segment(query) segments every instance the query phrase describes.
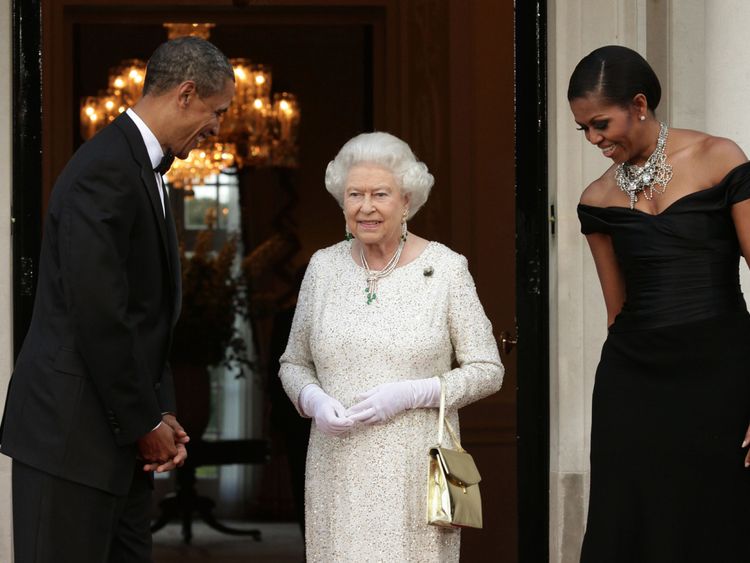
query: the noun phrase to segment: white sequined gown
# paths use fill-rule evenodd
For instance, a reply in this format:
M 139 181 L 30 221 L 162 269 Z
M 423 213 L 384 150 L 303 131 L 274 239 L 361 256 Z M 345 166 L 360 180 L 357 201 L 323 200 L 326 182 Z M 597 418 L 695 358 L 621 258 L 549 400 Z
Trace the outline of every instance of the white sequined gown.
M 504 372 L 490 325 L 479 301 L 465 258 L 439 243 L 430 242 L 421 255 L 379 282 L 376 303 L 366 304 L 364 270 L 351 258 L 350 243 L 343 242 L 317 252 L 311 259 L 301 290 L 287 349 L 281 359 L 280 376 L 286 392 L 298 408 L 298 396 L 303 386 L 314 383 L 349 408 L 358 394 L 385 382 L 445 375 L 447 417 L 458 428 L 457 409 L 499 390 Z M 318 433 L 313 423 L 306 467 L 306 545 L 308 562 L 451 562 L 459 560 L 460 531 L 426 525 L 426 482 L 429 447 L 436 443 L 437 408 L 422 408 L 403 412 L 384 425 L 358 426 L 341 438 Z

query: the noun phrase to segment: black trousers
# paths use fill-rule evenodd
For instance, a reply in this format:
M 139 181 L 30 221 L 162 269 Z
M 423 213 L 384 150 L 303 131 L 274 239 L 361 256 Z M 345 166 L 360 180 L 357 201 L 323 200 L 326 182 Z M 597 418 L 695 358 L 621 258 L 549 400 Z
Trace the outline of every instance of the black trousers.
M 15 563 L 151 563 L 151 539 L 149 515 L 152 491 L 151 476 L 134 463 L 134 478 L 128 496 L 116 496 L 104 491 L 62 479 L 13 460 L 12 471 L 14 549 Z

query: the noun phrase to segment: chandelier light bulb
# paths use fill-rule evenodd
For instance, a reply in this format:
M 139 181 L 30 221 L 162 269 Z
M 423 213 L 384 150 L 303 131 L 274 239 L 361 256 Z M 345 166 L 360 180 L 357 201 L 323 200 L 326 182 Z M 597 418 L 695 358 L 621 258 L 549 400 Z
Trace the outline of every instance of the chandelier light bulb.
M 208 176 L 216 175 L 230 167 L 261 166 L 297 167 L 297 134 L 300 117 L 299 106 L 294 95 L 286 93 L 271 95 L 272 77 L 270 66 L 252 63 L 249 59 L 237 58 L 230 61 L 235 75 L 236 93 L 228 112 L 222 117 L 219 142 L 205 142 L 189 154 L 188 159 L 175 161 L 167 176 L 169 183 L 176 188 L 185 188 L 187 196 L 191 186 L 203 183 Z M 110 70 L 108 91 L 81 99 L 80 118 L 81 137 L 86 140 L 135 104 L 141 96 L 145 78 L 146 62 L 129 58 Z M 170 38 L 188 35 L 196 35 L 207 39 L 214 24 L 165 23 Z

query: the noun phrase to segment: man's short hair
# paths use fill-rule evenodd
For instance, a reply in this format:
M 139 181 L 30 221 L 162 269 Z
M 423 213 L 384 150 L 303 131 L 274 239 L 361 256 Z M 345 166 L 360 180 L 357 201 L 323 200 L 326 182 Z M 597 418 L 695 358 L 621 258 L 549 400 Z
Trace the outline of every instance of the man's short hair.
M 228 59 L 215 45 L 198 37 L 184 36 L 167 41 L 159 46 L 148 61 L 143 91 L 143 95 L 159 95 L 189 79 L 195 83 L 198 96 L 207 97 L 223 91 L 227 79 L 234 81 L 234 71 Z

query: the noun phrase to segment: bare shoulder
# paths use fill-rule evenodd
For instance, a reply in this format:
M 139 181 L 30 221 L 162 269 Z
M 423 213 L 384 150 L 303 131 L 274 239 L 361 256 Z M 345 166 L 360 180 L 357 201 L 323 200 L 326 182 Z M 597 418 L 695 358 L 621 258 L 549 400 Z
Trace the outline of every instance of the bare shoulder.
M 743 150 L 733 141 L 729 139 L 720 137 L 710 136 L 705 141 L 704 151 L 702 151 L 705 166 L 711 171 L 713 185 L 721 181 L 726 175 L 731 170 L 748 160 Z
M 585 205 L 599 207 L 605 207 L 611 204 L 612 195 L 616 188 L 615 175 L 614 177 L 615 166 L 611 166 L 602 176 L 587 186 L 582 193 L 580 199 L 580 203 Z
M 681 129 L 670 130 L 670 135 L 674 135 L 675 142 L 671 157 L 673 161 L 690 170 L 692 177 L 703 178 L 706 185 L 714 185 L 721 181 L 730 170 L 747 161 L 747 157 L 739 146 L 731 139 L 711 135 L 697 131 Z

